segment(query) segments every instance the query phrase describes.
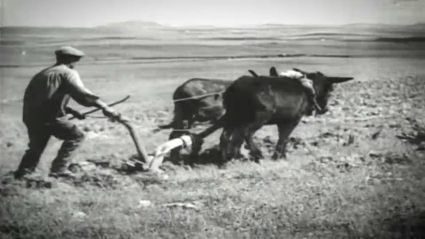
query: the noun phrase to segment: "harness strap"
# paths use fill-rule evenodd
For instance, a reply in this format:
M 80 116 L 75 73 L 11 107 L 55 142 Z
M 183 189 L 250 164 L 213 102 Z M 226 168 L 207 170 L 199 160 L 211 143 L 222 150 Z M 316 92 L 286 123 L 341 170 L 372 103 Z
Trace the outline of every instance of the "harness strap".
M 217 94 L 221 94 L 225 92 L 225 90 L 217 92 L 216 92 L 202 95 L 198 96 L 189 97 L 175 100 L 172 101 L 176 102 L 188 100 L 195 99 L 203 98 L 209 96 L 215 95 Z

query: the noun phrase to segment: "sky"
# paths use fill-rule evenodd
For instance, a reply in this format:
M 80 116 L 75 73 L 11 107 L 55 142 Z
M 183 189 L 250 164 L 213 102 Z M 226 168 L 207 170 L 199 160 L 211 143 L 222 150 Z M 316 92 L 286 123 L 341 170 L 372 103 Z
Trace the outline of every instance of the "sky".
M 200 25 L 233 26 L 271 23 L 303 25 L 303 24 L 336 25 L 358 23 L 400 24 L 411 24 L 425 22 L 425 0 L 70 0 L 1 0 L 0 26 L 50 26 L 73 27 L 92 27 L 116 22 L 135 21 L 151 21 L 163 24 L 179 26 L 190 25 Z

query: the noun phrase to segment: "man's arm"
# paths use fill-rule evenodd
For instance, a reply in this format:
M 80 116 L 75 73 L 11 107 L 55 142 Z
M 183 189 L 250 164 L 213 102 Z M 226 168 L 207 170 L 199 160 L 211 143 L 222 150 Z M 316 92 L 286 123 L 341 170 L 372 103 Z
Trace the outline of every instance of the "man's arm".
M 104 114 L 109 117 L 117 116 L 117 113 L 98 97 L 85 87 L 79 76 L 79 75 L 76 71 L 72 71 L 67 78 L 67 87 L 69 95 L 78 103 L 84 106 L 89 107 L 93 106 L 102 109 Z
M 65 84 L 67 92 L 76 102 L 84 106 L 88 107 L 97 106 L 96 101 L 99 100 L 99 97 L 91 92 L 91 91 L 87 89 L 81 80 L 79 75 L 78 72 L 74 71 L 75 70 L 70 70 L 66 75 L 65 80 Z

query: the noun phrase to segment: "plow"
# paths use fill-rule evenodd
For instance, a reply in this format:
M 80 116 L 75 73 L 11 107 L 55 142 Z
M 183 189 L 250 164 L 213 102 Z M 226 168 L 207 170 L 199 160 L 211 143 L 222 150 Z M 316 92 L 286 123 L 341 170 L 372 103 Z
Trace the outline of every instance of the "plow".
M 126 117 L 120 114 L 119 116 L 110 120 L 113 122 L 117 122 L 123 125 L 128 131 L 130 135 L 136 149 L 137 153 L 139 159 L 134 159 L 135 163 L 128 161 L 125 162 L 126 164 L 136 168 L 138 168 L 145 172 L 150 172 L 158 174 L 165 174 L 160 168 L 167 153 L 174 149 L 178 147 L 182 147 L 184 148 L 189 147 L 192 143 L 192 137 L 185 135 L 175 139 L 170 140 L 156 147 L 156 148 L 152 153 L 148 153 L 143 145 L 139 136 L 135 128 L 130 120 Z M 124 98 L 115 102 L 108 104 L 109 107 L 114 106 L 124 102 L 128 100 L 130 97 L 129 95 Z M 95 109 L 87 112 L 83 113 L 84 116 L 88 116 L 93 113 L 100 111 L 102 109 Z M 71 120 L 76 117 L 70 117 Z

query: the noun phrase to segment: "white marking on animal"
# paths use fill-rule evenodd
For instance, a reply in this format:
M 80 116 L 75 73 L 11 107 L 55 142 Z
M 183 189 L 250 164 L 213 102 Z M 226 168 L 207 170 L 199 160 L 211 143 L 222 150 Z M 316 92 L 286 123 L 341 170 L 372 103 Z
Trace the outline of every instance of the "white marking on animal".
M 279 75 L 285 77 L 293 78 L 296 79 L 300 79 L 304 77 L 305 76 L 301 73 L 293 70 L 289 70 L 285 72 L 281 72 Z

